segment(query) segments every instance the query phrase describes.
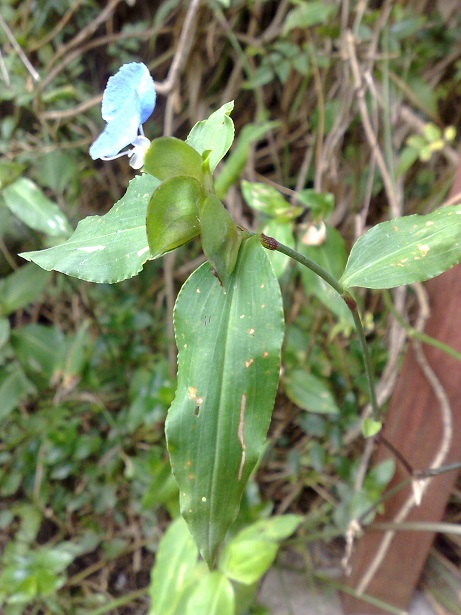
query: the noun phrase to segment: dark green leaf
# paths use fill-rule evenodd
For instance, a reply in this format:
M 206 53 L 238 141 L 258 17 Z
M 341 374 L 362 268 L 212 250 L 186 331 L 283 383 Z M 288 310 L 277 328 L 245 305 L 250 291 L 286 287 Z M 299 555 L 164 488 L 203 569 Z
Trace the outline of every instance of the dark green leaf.
M 179 293 L 174 315 L 176 339 L 178 347 L 178 385 L 176 397 L 168 413 L 166 431 L 172 467 L 180 489 L 181 511 L 205 560 L 211 566 L 219 545 L 237 514 L 243 489 L 258 459 L 266 437 L 279 377 L 280 351 L 283 334 L 283 314 L 280 289 L 264 250 L 255 236 L 242 243 L 235 269 L 225 291 L 210 271 L 209 264 L 205 264 L 192 274 Z
M 4 420 L 18 405 L 24 398 L 37 391 L 35 388 L 25 375 L 22 369 L 16 366 L 16 369 L 4 379 L 0 381 L 0 421 Z
M 202 246 L 205 253 L 209 261 L 213 266 L 225 288 L 227 288 L 228 280 L 234 269 L 236 263 L 240 245 L 244 236 L 243 232 L 238 229 L 236 224 L 219 199 L 214 195 L 209 195 L 201 202 L 199 210 Z
M 33 264 L 26 264 L 0 281 L 0 316 L 9 314 L 21 307 L 25 307 L 30 303 L 37 299 L 46 286 L 50 278 L 50 274 L 42 270 Z

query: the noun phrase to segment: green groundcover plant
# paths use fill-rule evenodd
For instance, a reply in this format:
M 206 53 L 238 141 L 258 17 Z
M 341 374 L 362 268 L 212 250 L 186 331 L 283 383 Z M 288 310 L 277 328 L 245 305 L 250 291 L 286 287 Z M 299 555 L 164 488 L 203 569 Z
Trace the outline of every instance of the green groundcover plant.
M 106 215 L 84 218 L 70 236 L 67 220 L 46 201 L 41 207 L 50 227 L 62 230 L 69 239 L 50 248 L 20 254 L 47 271 L 55 270 L 82 280 L 100 283 L 116 283 L 138 274 L 147 260 L 158 258 L 199 236 L 207 260 L 184 282 L 173 313 L 178 354 L 178 379 L 175 397 L 168 412 L 165 429 L 172 470 L 179 488 L 181 513 L 185 521 L 177 520 L 169 529 L 160 547 L 152 583 L 153 613 L 164 613 L 173 596 L 185 613 L 233 613 L 236 589 L 229 581 L 249 585 L 257 581 L 274 560 L 279 541 L 290 536 L 302 519 L 294 515 L 264 520 L 240 533 L 221 551 L 217 552 L 238 513 L 242 494 L 263 450 L 279 380 L 284 324 L 281 291 L 268 251 L 279 251 L 319 276 L 353 319 L 361 346 L 374 416 L 362 424 L 365 437 L 380 430 L 381 418 L 375 395 L 371 363 L 360 315 L 352 292 L 355 287 L 382 289 L 424 281 L 437 275 L 461 261 L 461 205 L 447 206 L 425 216 L 411 215 L 380 223 L 361 236 L 352 248 L 344 271 L 338 280 L 311 259 L 273 238 L 251 232 L 237 225 L 219 198 L 225 191 L 223 176 L 214 177 L 217 166 L 234 142 L 231 101 L 194 126 L 185 141 L 165 136 L 149 142 L 141 127 L 155 109 L 155 84 L 143 63 L 127 63 L 109 81 L 101 104 L 106 127 L 90 149 L 91 158 L 108 160 L 125 155 L 140 174 L 130 181 L 127 191 Z M 32 189 L 25 179 L 18 179 L 4 191 L 11 201 Z M 283 213 L 286 221 L 297 215 L 295 206 Z M 207 565 L 197 562 L 197 548 Z

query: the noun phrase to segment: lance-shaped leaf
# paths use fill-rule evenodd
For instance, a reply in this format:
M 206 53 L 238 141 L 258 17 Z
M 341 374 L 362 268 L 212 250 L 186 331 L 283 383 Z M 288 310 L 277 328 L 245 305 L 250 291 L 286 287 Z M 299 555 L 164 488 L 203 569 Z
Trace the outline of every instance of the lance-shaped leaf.
M 236 265 L 225 291 L 206 263 L 190 276 L 179 294 L 174 314 L 176 340 L 178 347 L 178 385 L 175 399 L 168 413 L 166 431 L 172 467 L 179 486 L 181 511 L 208 566 L 213 564 L 217 549 L 238 512 L 242 492 L 262 450 L 269 424 L 279 377 L 280 351 L 283 335 L 283 313 L 280 289 L 266 254 L 255 236 L 242 243 Z
M 72 230 L 65 216 L 56 204 L 49 200 L 35 183 L 26 178 L 19 178 L 18 180 L 6 187 L 3 193 L 6 204 L 12 213 L 20 219 L 23 223 L 32 228 L 42 232 L 52 237 L 67 236 L 71 234 Z
M 147 174 L 135 177 L 130 183 L 126 193 L 105 216 L 90 216 L 80 222 L 72 236 L 64 243 L 44 250 L 22 253 L 22 257 L 37 264 L 45 270 L 55 270 L 88 281 L 100 283 L 114 283 L 134 276 L 141 270 L 144 263 L 151 257 L 146 234 L 146 212 L 150 197 L 159 183 L 157 179 Z
M 345 270 L 340 281 L 345 289 L 357 286 L 378 289 L 390 288 L 427 280 L 442 273 L 461 261 L 461 205 L 443 207 L 426 216 L 414 215 L 398 218 L 377 225 L 359 238 L 352 248 Z
M 155 564 L 152 570 L 152 577 L 149 592 L 152 604 L 148 615 L 174 615 L 178 612 L 177 608 L 183 596 L 197 580 L 196 570 L 198 554 L 189 531 L 182 518 L 178 518 L 170 526 L 160 542 Z
M 198 218 L 198 202 L 201 196 L 199 185 L 196 180 L 190 177 L 174 177 L 163 182 L 154 192 L 148 206 L 146 226 L 149 245 L 152 257 L 156 257 L 180 246 L 200 234 L 200 226 Z

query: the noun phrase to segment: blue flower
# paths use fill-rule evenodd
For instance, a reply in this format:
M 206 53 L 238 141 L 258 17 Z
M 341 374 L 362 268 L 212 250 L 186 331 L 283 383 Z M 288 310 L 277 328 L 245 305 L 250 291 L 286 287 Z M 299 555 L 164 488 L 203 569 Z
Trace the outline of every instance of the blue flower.
M 131 167 L 138 169 L 142 167 L 145 154 L 151 142 L 144 135 L 142 125 L 150 116 L 154 109 L 156 101 L 155 85 L 147 67 L 142 63 L 130 63 L 122 66 L 114 76 L 110 77 L 103 95 L 101 114 L 107 124 L 104 130 L 90 147 L 89 152 L 92 159 L 110 160 L 123 155 L 128 155 Z M 119 151 L 131 144 L 133 149 Z

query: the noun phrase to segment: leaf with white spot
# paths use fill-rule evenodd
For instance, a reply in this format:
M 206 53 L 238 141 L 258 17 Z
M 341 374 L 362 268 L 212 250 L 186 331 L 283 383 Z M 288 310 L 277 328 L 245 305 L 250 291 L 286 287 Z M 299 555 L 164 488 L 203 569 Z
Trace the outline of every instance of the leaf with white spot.
M 72 229 L 63 213 L 58 206 L 45 196 L 38 186 L 32 180 L 25 178 L 19 178 L 13 183 L 4 188 L 3 195 L 6 204 L 10 211 L 25 224 L 31 228 L 39 231 L 51 237 L 67 237 L 72 233 Z
M 352 248 L 345 270 L 340 281 L 346 289 L 353 287 L 361 287 L 381 289 L 425 281 L 442 273 L 461 261 L 461 205 L 443 207 L 426 216 L 414 215 L 397 218 L 377 225 L 359 238 Z
M 100 283 L 111 283 L 118 282 L 136 275 L 151 256 L 148 244 L 146 230 L 146 213 L 149 200 L 161 181 L 148 174 L 144 174 L 134 178 L 129 184 L 126 194 L 103 216 L 88 217 L 80 222 L 72 236 L 64 243 L 44 250 L 22 253 L 22 257 L 37 264 L 45 270 L 55 270 L 83 280 Z
M 284 330 L 282 300 L 279 286 L 267 256 L 257 236 L 242 242 L 235 267 L 224 290 L 206 263 L 191 275 L 179 294 L 174 313 L 175 331 L 178 348 L 178 385 L 175 399 L 169 411 L 166 424 L 166 433 L 173 472 L 179 485 L 181 511 L 204 558 L 211 567 L 217 549 L 238 512 L 242 493 L 262 450 L 270 420 L 279 377 L 280 353 Z

